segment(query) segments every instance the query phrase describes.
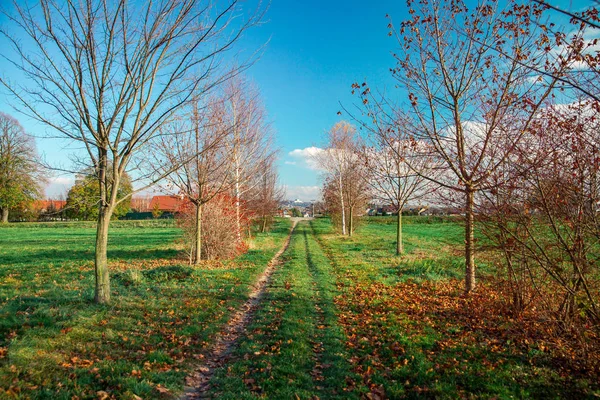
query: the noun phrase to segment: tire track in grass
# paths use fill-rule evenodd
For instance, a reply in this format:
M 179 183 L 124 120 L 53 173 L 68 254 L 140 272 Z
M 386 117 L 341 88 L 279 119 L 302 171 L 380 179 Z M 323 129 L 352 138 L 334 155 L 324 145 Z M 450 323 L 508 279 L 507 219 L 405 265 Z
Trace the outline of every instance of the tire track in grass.
M 231 364 L 216 373 L 212 396 L 221 399 L 253 399 L 261 397 L 281 399 L 297 399 L 359 398 L 348 383 L 354 381 L 344 350 L 344 338 L 341 328 L 336 325 L 337 318 L 333 302 L 335 283 L 330 273 L 331 267 L 317 245 L 306 223 L 301 223 L 295 231 L 289 248 L 284 256 L 286 263 L 275 271 L 263 302 L 257 311 L 255 319 L 249 328 L 246 336 L 242 339 Z
M 263 296 L 274 271 L 281 263 L 280 259 L 282 255 L 288 248 L 293 234 L 297 224 L 297 220 L 294 220 L 288 236 L 283 246 L 272 258 L 263 272 L 257 280 L 245 303 L 232 316 L 205 357 L 203 363 L 197 367 L 193 373 L 186 377 L 186 386 L 181 399 L 191 399 L 206 398 L 210 387 L 210 380 L 214 374 L 215 370 L 225 365 L 232 350 L 252 319 L 253 315 Z
M 332 269 L 332 264 L 317 241 L 311 226 L 309 235 L 305 229 L 304 234 L 307 264 L 310 272 L 314 279 L 316 299 L 315 308 L 317 319 L 316 333 L 313 339 L 315 352 L 315 364 L 312 375 L 319 384 L 317 388 L 322 398 L 358 398 L 356 383 L 360 378 L 351 372 L 351 368 L 345 348 L 346 337 L 342 329 L 337 325 L 337 312 L 334 301 L 337 291 L 335 279 Z
M 303 231 L 306 256 L 306 260 L 309 272 L 312 278 L 312 284 L 314 293 L 313 297 L 315 302 L 314 306 L 316 319 L 316 327 L 315 334 L 311 341 L 314 354 L 313 357 L 314 366 L 311 375 L 317 384 L 315 388 L 318 392 L 324 389 L 321 385 L 324 380 L 323 369 L 330 366 L 322 362 L 324 347 L 323 342 L 324 338 L 325 318 L 324 311 L 322 307 L 321 288 L 315 277 L 318 273 L 309 247 L 308 236 L 306 230 Z
M 301 223 L 294 232 L 290 245 L 284 256 L 285 262 L 274 274 L 261 306 L 257 310 L 256 317 L 235 354 L 235 358 L 229 366 L 217 372 L 212 397 L 222 399 L 251 399 L 259 397 L 282 399 L 309 398 L 313 396 L 313 381 L 310 374 L 313 365 L 311 344 L 309 339 L 314 333 L 314 316 L 311 285 L 311 278 L 307 270 L 305 251 L 301 233 L 305 228 Z

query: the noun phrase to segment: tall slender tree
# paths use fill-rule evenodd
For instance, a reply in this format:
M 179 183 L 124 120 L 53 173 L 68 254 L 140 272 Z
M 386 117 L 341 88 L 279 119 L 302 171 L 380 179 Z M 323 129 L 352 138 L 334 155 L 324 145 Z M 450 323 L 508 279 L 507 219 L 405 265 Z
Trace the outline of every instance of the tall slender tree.
M 345 235 L 352 235 L 354 230 L 354 218 L 356 209 L 364 200 L 367 192 L 366 175 L 364 169 L 364 165 L 361 161 L 358 152 L 360 145 L 360 139 L 355 127 L 346 121 L 342 121 L 335 124 L 327 133 L 327 145 L 323 151 L 315 154 L 315 161 L 325 173 L 325 197 L 338 203 L 335 208 L 339 210 L 341 233 Z
M 0 205 L 1 223 L 7 223 L 10 209 L 24 206 L 43 196 L 43 186 L 46 181 L 41 167 L 37 160 L 37 154 L 33 137 L 27 134 L 19 122 L 8 114 L 0 113 Z
M 261 174 L 257 175 L 257 182 L 253 185 L 254 189 L 251 193 L 247 206 L 249 207 L 254 219 L 257 221 L 261 232 L 267 232 L 279 207 L 280 201 L 283 200 L 283 188 L 279 186 L 278 175 L 275 164 L 275 152 L 272 155 L 262 160 L 260 168 Z
M 236 230 L 239 242 L 241 242 L 243 230 L 242 226 L 244 197 L 252 191 L 260 181 L 260 179 L 267 171 L 263 169 L 263 161 L 271 157 L 274 151 L 272 147 L 273 138 L 257 88 L 247 81 L 244 77 L 239 76 L 227 82 L 224 92 L 225 98 L 224 102 L 225 106 L 224 116 L 225 124 L 231 127 L 226 146 L 230 155 L 231 168 L 229 168 L 232 196 L 235 200 L 236 219 L 237 223 Z
M 509 1 L 501 10 L 499 2 L 482 0 L 471 8 L 462 0 L 447 2 L 436 0 L 424 2 L 409 2 L 411 18 L 401 23 L 397 30 L 390 23 L 391 33 L 398 39 L 397 66 L 392 72 L 406 92 L 415 124 L 411 128 L 416 139 L 426 141 L 445 165 L 448 172 L 432 179 L 441 186 L 462 195 L 465 215 L 465 289 L 467 293 L 475 288 L 474 229 L 475 194 L 489 186 L 489 177 L 512 153 L 522 138 L 527 134 L 536 114 L 568 65 L 555 56 L 556 49 L 549 45 L 552 41 L 542 24 L 542 7 L 533 3 L 522 5 Z M 541 85 L 531 67 L 531 63 L 550 72 L 552 77 Z
M 182 108 L 193 95 L 204 95 L 215 86 L 237 73 L 240 69 L 225 72 L 219 67 L 224 53 L 231 48 L 244 32 L 259 21 L 263 13 L 262 7 L 244 18 L 239 18 L 240 1 L 236 0 L 215 3 L 203 0 L 180 0 L 141 2 L 122 0 L 38 0 L 35 5 L 15 0 L 4 12 L 7 23 L 0 33 L 12 44 L 12 50 L 7 56 L 21 76 L 13 82 L 2 76 L 0 82 L 12 93 L 23 113 L 47 125 L 55 134 L 78 143 L 85 151 L 85 158 L 97 178 L 100 194 L 95 251 L 95 301 L 102 304 L 110 302 L 110 285 L 107 264 L 108 230 L 111 216 L 119 202 L 128 201 L 128 197 L 121 199 L 117 197 L 123 174 L 140 160 L 140 151 L 162 133 L 160 127 Z M 165 174 L 164 170 L 157 169 L 149 178 L 149 186 Z
M 202 226 L 204 205 L 220 194 L 227 192 L 232 186 L 228 178 L 231 166 L 226 141 L 232 127 L 225 124 L 223 116 L 224 111 L 223 100 L 213 96 L 203 104 L 196 96 L 191 100 L 185 114 L 178 120 L 174 121 L 164 129 L 171 134 L 164 135 L 151 152 L 154 160 L 157 156 L 166 162 L 159 161 L 166 173 L 174 166 L 181 166 L 166 176 L 164 189 L 182 197 L 193 207 L 195 216 L 194 223 L 194 232 L 190 260 L 192 264 L 198 264 L 203 257 L 202 250 L 202 239 L 203 235 Z
M 354 83 L 352 93 L 360 95 L 362 102 L 357 108 L 361 117 L 352 116 L 365 133 L 366 144 L 359 153 L 366 168 L 367 174 L 367 182 L 370 186 L 373 198 L 390 204 L 397 214 L 396 249 L 396 254 L 400 256 L 404 252 L 402 234 L 402 211 L 409 201 L 431 200 L 431 195 L 436 186 L 431 179 L 437 175 L 440 164 L 425 141 L 415 139 L 414 133 L 410 130 L 409 115 L 393 106 L 383 97 L 374 95 L 367 86 Z
M 370 141 L 371 145 L 364 148 L 361 154 L 367 170 L 367 181 L 371 188 L 371 192 L 373 197 L 391 205 L 397 214 L 396 245 L 396 255 L 404 253 L 402 231 L 402 213 L 406 205 L 411 201 L 421 201 L 433 190 L 434 186 L 431 181 L 423 177 L 433 169 L 433 163 L 430 158 L 422 154 L 422 143 L 410 140 L 402 135 L 401 127 L 399 127 L 380 130 L 378 135 L 373 136 Z

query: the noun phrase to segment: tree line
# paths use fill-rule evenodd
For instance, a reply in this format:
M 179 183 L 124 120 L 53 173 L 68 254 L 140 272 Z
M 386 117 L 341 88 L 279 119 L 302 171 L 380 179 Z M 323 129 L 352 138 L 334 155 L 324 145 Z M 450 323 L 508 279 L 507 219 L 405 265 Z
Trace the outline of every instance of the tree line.
M 323 197 L 341 234 L 352 235 L 357 203 L 363 213 L 366 203 L 378 198 L 393 206 L 398 215 L 396 254 L 402 254 L 402 208 L 411 200 L 457 206 L 464 216 L 464 287 L 466 295 L 476 289 L 476 228 L 504 259 L 496 264 L 500 279 L 506 287 L 508 304 L 516 314 L 536 307 L 548 311 L 553 318 L 572 327 L 597 326 L 600 321 L 600 197 L 598 169 L 600 165 L 600 101 L 598 94 L 600 55 L 598 48 L 600 31 L 598 10 L 591 1 L 583 11 L 569 12 L 544 1 L 520 2 L 481 1 L 472 6 L 462 1 L 408 1 L 410 18 L 396 26 L 390 18 L 389 34 L 397 43 L 392 71 L 396 92 L 373 88 L 366 82 L 352 84 L 352 91 L 360 100 L 353 109 L 345 109 L 358 129 L 346 121 L 338 123 L 328 132 L 326 148 L 316 157 L 324 173 Z
M 278 194 L 271 135 L 256 91 L 241 76 L 256 59 L 255 53 L 235 62 L 233 69 L 230 53 L 246 31 L 260 22 L 266 9 L 260 2 L 254 10 L 236 0 L 214 3 L 197 0 L 181 0 L 137 3 L 124 0 L 81 0 L 70 2 L 43 0 L 30 4 L 14 1 L 2 8 L 6 23 L 0 32 L 12 49 L 7 58 L 19 75 L 19 79 L 0 78 L 0 82 L 12 96 L 17 110 L 49 128 L 53 135 L 69 141 L 81 149 L 73 161 L 77 168 L 68 171 L 81 174 L 83 179 L 94 183 L 83 189 L 95 191 L 94 213 L 97 223 L 95 249 L 95 302 L 110 302 L 110 280 L 107 260 L 108 234 L 111 219 L 121 205 L 129 202 L 134 191 L 123 190 L 134 177 L 138 191 L 161 185 L 184 198 L 195 214 L 190 243 L 191 261 L 197 263 L 202 258 L 203 216 L 209 203 L 216 199 L 227 204 L 216 208 L 233 223 L 234 243 L 240 244 L 244 235 L 244 222 L 259 214 L 262 229 L 267 229 L 273 212 L 272 207 Z

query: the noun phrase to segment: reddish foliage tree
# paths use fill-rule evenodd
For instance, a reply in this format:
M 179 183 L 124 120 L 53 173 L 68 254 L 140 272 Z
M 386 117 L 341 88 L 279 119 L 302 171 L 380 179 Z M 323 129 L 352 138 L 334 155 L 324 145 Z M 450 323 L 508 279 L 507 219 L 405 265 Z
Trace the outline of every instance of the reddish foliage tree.
M 544 110 L 534 124 L 536 134 L 520 144 L 515 154 L 495 176 L 498 181 L 507 182 L 485 193 L 485 219 L 488 235 L 504 253 L 507 269 L 507 276 L 512 292 L 512 303 L 515 310 L 520 311 L 536 300 L 557 315 L 562 322 L 572 322 L 577 319 L 600 321 L 600 275 L 598 249 L 600 245 L 600 174 L 600 102 L 582 101 L 568 105 L 557 105 Z
M 202 247 L 202 258 L 210 260 L 219 259 L 230 259 L 245 252 L 248 248 L 244 241 L 239 241 L 236 228 L 238 216 L 237 212 L 236 199 L 228 194 L 219 193 L 203 206 L 202 221 L 202 238 L 200 242 Z M 178 225 L 184 230 L 184 242 L 186 246 L 186 250 L 192 262 L 196 253 L 196 243 L 196 207 L 191 201 L 187 200 L 183 204 L 177 216 Z M 242 222 L 243 226 L 247 226 L 250 220 L 243 218 Z
M 402 22 L 398 31 L 390 24 L 391 34 L 398 39 L 397 65 L 393 72 L 399 83 L 406 90 L 413 124 L 411 130 L 415 138 L 427 142 L 445 166 L 447 173 L 428 178 L 449 190 L 461 194 L 465 219 L 465 289 L 467 293 L 475 288 L 474 229 L 475 202 L 477 193 L 490 187 L 489 178 L 514 151 L 519 142 L 527 133 L 534 118 L 562 74 L 569 66 L 569 58 L 555 57 L 550 35 L 541 25 L 543 7 L 532 4 L 522 5 L 511 1 L 502 8 L 498 2 L 484 0 L 471 8 L 462 0 L 448 2 L 434 1 L 409 2 L 411 18 Z M 547 71 L 552 78 L 540 85 L 531 66 Z

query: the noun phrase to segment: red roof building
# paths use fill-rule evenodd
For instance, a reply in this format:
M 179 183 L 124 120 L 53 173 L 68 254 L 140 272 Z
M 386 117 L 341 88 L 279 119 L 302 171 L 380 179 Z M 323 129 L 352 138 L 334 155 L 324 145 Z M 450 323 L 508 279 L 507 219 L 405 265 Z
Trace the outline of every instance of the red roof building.
M 157 209 L 163 212 L 178 212 L 183 202 L 183 200 L 178 196 L 158 195 L 160 196 L 154 196 L 151 201 L 149 207 L 151 211 Z

